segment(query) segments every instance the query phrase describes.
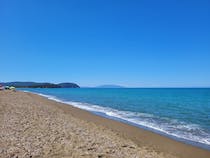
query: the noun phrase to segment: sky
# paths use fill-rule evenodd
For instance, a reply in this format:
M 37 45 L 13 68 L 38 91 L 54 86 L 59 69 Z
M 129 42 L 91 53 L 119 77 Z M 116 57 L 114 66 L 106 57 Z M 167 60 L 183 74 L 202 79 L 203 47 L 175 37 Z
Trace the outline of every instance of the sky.
M 74 82 L 82 86 L 94 86 L 108 84 L 115 84 L 130 87 L 210 87 L 210 0 L 118 0 L 55 0 L 0 0 L 0 82 L 13 81 L 23 81 L 52 82 L 56 83 L 63 82 Z

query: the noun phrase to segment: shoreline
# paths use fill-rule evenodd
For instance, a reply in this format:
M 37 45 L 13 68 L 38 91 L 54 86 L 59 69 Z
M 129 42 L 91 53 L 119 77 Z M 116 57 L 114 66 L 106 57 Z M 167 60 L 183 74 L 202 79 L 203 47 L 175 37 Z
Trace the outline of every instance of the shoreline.
M 67 106 L 71 107 L 71 110 L 75 112 L 79 118 L 81 118 L 88 121 L 96 123 L 98 125 L 102 125 L 111 129 L 119 133 L 123 136 L 127 137 L 139 145 L 143 144 L 152 146 L 155 150 L 159 150 L 162 151 L 162 148 L 166 153 L 168 150 L 173 151 L 170 153 L 177 153 L 181 158 L 183 153 L 187 154 L 186 157 L 190 156 L 191 158 L 195 157 L 196 158 L 198 156 L 194 153 L 191 153 L 192 150 L 196 150 L 196 153 L 200 153 L 205 152 L 210 156 L 210 151 L 206 149 L 179 141 L 155 132 L 129 124 L 123 122 L 118 120 L 116 120 L 98 115 L 93 112 L 81 109 L 69 104 L 65 103 L 55 100 L 47 98 L 47 96 L 43 96 L 38 94 L 35 94 L 40 96 L 49 100 L 51 100 L 60 103 L 66 107 L 68 111 L 68 107 L 65 106 Z M 145 138 L 147 139 L 143 141 L 141 138 Z M 35 93 L 29 92 L 25 92 L 33 94 Z M 183 152 L 179 155 L 179 151 Z M 160 141 L 162 141 L 165 143 L 160 143 Z M 82 115 L 79 113 L 83 113 Z M 180 146 L 177 148 L 175 147 Z
M 205 144 L 201 144 L 201 143 L 189 140 L 183 139 L 185 138 L 180 138 L 176 136 L 170 135 L 161 131 L 156 130 L 149 127 L 148 127 L 141 125 L 136 124 L 128 121 L 126 120 L 121 119 L 109 116 L 104 114 L 99 114 L 91 111 L 87 111 L 94 115 L 96 115 L 100 117 L 106 118 L 111 120 L 119 122 L 132 126 L 137 127 L 139 129 L 140 129 L 151 132 L 155 134 L 157 134 L 161 136 L 166 137 L 175 141 L 183 143 L 187 145 L 190 145 L 194 147 L 200 148 L 205 150 L 210 151 L 210 146 Z M 68 105 L 72 106 L 73 105 L 68 104 Z M 66 104 L 65 102 L 64 104 Z M 82 108 L 81 110 L 83 110 Z
M 72 111 L 76 112 L 75 116 L 85 120 L 88 121 L 93 122 L 98 125 L 102 125 L 117 132 L 121 134 L 121 136 L 125 137 L 130 139 L 139 145 L 143 144 L 147 146 L 148 145 L 158 151 L 161 151 L 166 152 L 171 151 L 170 154 L 176 155 L 181 158 L 191 157 L 192 158 L 197 158 L 201 155 L 202 158 L 205 158 L 205 156 L 210 157 L 210 151 L 206 149 L 189 144 L 179 141 L 173 139 L 162 135 L 152 131 L 137 127 L 133 125 L 129 124 L 119 121 L 108 118 L 95 114 L 92 112 L 75 107 L 72 105 L 64 103 L 58 102 L 59 103 L 63 104 L 64 106 L 70 106 Z M 64 108 L 68 110 L 68 107 Z M 144 138 L 144 141 L 142 141 L 142 138 Z M 42 97 L 46 98 L 47 97 L 41 96 Z M 181 154 L 186 153 L 183 155 Z
M 66 105 L 72 106 L 79 109 L 87 111 L 94 115 L 112 120 L 126 124 L 151 132 L 176 141 L 179 142 L 196 147 L 206 150 L 210 151 L 210 145 L 205 144 L 198 142 L 197 142 L 183 138 L 176 136 L 168 134 L 153 128 L 142 125 L 137 124 L 132 122 L 130 122 L 127 120 L 122 119 L 117 117 L 107 115 L 106 113 L 95 111 L 87 110 L 80 107 L 75 106 L 73 103 L 68 103 L 68 101 L 64 101 L 60 99 L 55 96 L 47 95 L 40 93 L 33 92 L 29 91 L 23 90 L 23 92 L 34 94 L 41 96 L 50 100 L 55 101 L 59 103 L 68 104 Z
M 17 105 L 21 104 L 26 102 L 27 98 L 28 98 L 29 103 L 33 104 L 47 105 L 39 108 L 43 108 L 47 107 L 49 112 L 52 108 L 56 113 L 57 115 L 57 111 L 66 117 L 70 117 L 80 120 L 89 126 L 96 126 L 96 135 L 99 131 L 99 136 L 104 134 L 103 132 L 109 131 L 115 135 L 120 138 L 121 141 L 130 140 L 136 144 L 141 150 L 145 149 L 147 151 L 146 154 L 150 154 L 153 153 L 157 154 L 161 153 L 161 157 L 175 157 L 184 158 L 188 157 L 193 158 L 197 158 L 199 157 L 206 158 L 210 157 L 210 151 L 180 142 L 174 140 L 169 138 L 147 130 L 143 129 L 127 124 L 114 120 L 113 120 L 96 115 L 88 111 L 83 110 L 69 105 L 51 100 L 39 95 L 26 92 L 17 91 L 19 92 L 6 92 L 5 98 L 9 97 L 13 98 L 11 102 L 17 103 Z M 44 117 L 49 116 L 44 113 L 43 112 Z M 61 121 L 67 123 L 65 119 Z M 36 109 L 36 107 L 32 107 L 32 109 Z M 0 149 L 1 147 L 1 140 L 0 142 Z M 108 137 L 111 137 L 111 133 Z M 114 140 L 113 143 L 117 143 Z M 154 155 L 153 157 L 159 157 Z M 68 123 L 71 124 L 71 121 Z M 90 130 L 92 129 L 87 128 Z M 13 99 L 16 98 L 16 100 Z M 114 138 L 110 140 L 113 140 Z M 33 110 L 32 113 L 33 115 Z M 6 123 L 7 126 L 7 122 Z

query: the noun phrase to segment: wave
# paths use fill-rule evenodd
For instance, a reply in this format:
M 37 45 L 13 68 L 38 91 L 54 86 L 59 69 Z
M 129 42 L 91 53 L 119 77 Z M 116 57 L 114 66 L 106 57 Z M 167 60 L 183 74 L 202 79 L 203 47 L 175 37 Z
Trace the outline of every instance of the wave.
M 32 92 L 39 95 L 55 101 L 71 105 L 75 107 L 95 113 L 100 113 L 111 118 L 127 122 L 128 123 L 145 128 L 150 129 L 155 132 L 156 132 L 177 138 L 178 140 L 180 139 L 186 141 L 190 141 L 191 144 L 195 144 L 200 143 L 201 145 L 205 145 L 209 146 L 210 144 L 210 134 L 198 125 L 196 124 L 190 124 L 173 119 L 167 118 L 162 118 L 151 114 L 145 113 L 126 111 L 117 110 L 109 107 L 103 107 L 99 105 L 97 105 L 86 103 L 71 101 L 65 101 L 56 97 L 51 95 L 47 95 L 39 93 Z M 24 92 L 29 92 L 31 93 L 30 91 L 26 91 Z

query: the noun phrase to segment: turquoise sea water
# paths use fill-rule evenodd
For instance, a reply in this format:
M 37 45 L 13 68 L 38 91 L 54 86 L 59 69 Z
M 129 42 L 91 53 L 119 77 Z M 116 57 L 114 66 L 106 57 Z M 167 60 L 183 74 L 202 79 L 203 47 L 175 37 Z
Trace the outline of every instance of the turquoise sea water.
M 177 140 L 210 149 L 210 88 L 137 88 L 103 89 L 92 88 L 70 89 L 61 88 L 59 89 L 30 89 L 20 89 L 39 94 L 51 99 L 73 105 L 73 106 L 90 111 L 96 114 L 121 121 L 140 127 L 168 136 Z

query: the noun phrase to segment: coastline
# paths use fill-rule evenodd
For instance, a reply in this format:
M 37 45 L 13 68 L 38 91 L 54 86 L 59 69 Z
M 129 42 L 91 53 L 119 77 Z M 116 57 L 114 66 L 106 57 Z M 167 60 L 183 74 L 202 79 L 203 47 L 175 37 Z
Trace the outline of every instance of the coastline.
M 67 99 L 61 97 L 61 98 L 50 94 L 50 95 L 37 91 L 23 90 L 21 91 L 28 92 L 33 94 L 37 94 L 51 100 L 62 103 L 67 104 L 80 109 L 91 112 L 92 114 L 96 115 L 120 122 L 143 129 L 147 131 L 150 131 L 163 136 L 168 137 L 179 142 L 181 142 L 210 151 L 210 145 L 205 142 L 205 137 L 200 137 L 200 140 L 198 136 L 192 139 L 190 134 L 195 131 L 188 131 L 189 133 L 188 132 L 189 136 L 184 133 L 179 133 L 179 131 L 184 129 L 173 129 L 175 130 L 173 132 L 164 129 L 163 126 L 159 126 L 156 121 L 156 124 L 151 125 L 149 121 L 144 122 L 144 118 L 143 118 L 139 120 L 134 118 L 135 119 L 130 119 L 130 118 L 126 116 L 128 111 L 127 110 L 124 114 L 123 111 L 117 110 L 113 108 L 108 108 L 96 103 L 97 104 L 86 103 L 85 101 L 81 102 L 76 101 L 72 101 L 67 98 Z M 174 125 L 173 124 L 174 128 L 176 128 L 176 124 L 177 126 L 182 126 L 185 128 L 194 128 L 195 124 L 183 124 L 183 122 L 179 122 Z M 155 116 L 150 116 L 148 117 L 152 117 L 153 120 Z M 130 116 L 136 114 L 131 114 L 129 113 Z
M 184 158 L 188 157 L 195 158 L 201 157 L 204 158 L 210 157 L 210 151 L 176 141 L 164 136 L 133 126 L 120 122 L 106 118 L 95 115 L 90 112 L 71 106 L 67 104 L 56 102 L 35 94 L 25 92 L 21 92 L 0 92 L 8 94 L 3 94 L 7 98 L 12 99 L 11 102 L 15 102 L 17 105 L 21 104 L 20 99 L 21 97 L 23 104 L 25 99 L 31 102 L 31 106 L 34 104 L 46 105 L 48 108 L 48 110 L 54 109 L 55 114 L 58 110 L 62 115 L 65 115 L 65 118 L 69 116 L 71 119 L 75 119 L 80 120 L 77 122 L 84 122 L 80 124 L 88 124 L 88 130 L 90 126 L 94 126 L 96 133 L 101 132 L 101 135 L 105 135 L 104 133 L 108 132 L 111 135 L 107 135 L 113 138 L 113 142 L 114 144 L 117 137 L 118 141 L 126 141 L 132 144 L 130 150 L 135 146 L 132 152 L 125 150 L 128 154 L 136 153 L 137 158 L 141 154 L 137 151 L 144 151 L 141 156 L 146 157 L 148 153 L 152 157 L 175 157 Z M 109 156 L 115 153 L 110 154 L 108 153 L 103 157 L 111 157 Z M 0 103 L 6 105 L 5 103 L 3 98 Z M 65 125 L 68 121 L 64 119 Z M 6 142 L 0 142 L 1 145 Z M 3 130 L 5 128 L 0 126 Z M 32 110 L 37 108 L 33 107 Z M 4 116 L 2 120 L 5 120 Z M 117 150 L 122 150 L 121 148 Z M 45 113 L 42 114 L 45 115 Z

